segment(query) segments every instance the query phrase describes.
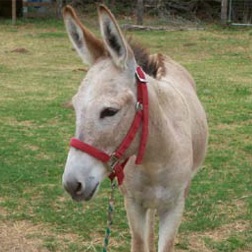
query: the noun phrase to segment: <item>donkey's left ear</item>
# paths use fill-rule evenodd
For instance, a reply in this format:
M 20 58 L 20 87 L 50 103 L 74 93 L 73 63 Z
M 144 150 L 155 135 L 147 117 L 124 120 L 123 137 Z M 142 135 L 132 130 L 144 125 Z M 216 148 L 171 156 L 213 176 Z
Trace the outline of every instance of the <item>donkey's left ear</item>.
M 99 20 L 101 32 L 103 39 L 105 45 L 113 60 L 115 64 L 116 65 L 121 68 L 126 68 L 129 62 L 133 59 L 134 59 L 134 55 L 132 51 L 124 37 L 120 29 L 118 24 L 115 19 L 113 15 L 110 11 L 106 6 L 101 4 L 98 7 Z

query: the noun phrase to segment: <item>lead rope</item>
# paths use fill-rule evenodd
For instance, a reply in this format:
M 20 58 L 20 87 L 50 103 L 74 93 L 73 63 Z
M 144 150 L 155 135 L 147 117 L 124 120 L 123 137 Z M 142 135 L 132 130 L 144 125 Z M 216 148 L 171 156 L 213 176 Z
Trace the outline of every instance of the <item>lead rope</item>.
M 107 250 L 109 242 L 109 240 L 111 233 L 111 227 L 113 223 L 113 219 L 114 205 L 114 194 L 116 186 L 116 183 L 114 179 L 112 182 L 111 180 L 111 188 L 110 195 L 108 203 L 107 221 L 107 225 L 105 233 L 104 243 L 103 247 L 102 252 L 106 252 L 109 250 Z

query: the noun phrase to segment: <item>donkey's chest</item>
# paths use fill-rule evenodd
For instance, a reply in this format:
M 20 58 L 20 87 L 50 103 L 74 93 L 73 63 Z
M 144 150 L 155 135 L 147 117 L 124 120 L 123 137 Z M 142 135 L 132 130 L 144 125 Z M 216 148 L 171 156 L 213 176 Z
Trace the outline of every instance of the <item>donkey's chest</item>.
M 173 159 L 171 159 L 169 164 L 156 163 L 152 164 L 143 166 L 134 166 L 134 160 L 130 160 L 130 163 L 126 166 L 125 171 L 125 179 L 123 189 L 125 196 L 130 198 L 137 202 L 146 208 L 153 208 L 157 209 L 168 208 L 173 205 L 184 191 L 191 177 L 191 172 L 190 165 L 186 166 L 183 162 L 173 162 Z M 183 161 L 181 157 L 180 161 Z
M 178 194 L 173 188 L 161 186 L 143 186 L 141 190 L 137 190 L 133 191 L 132 195 L 135 199 L 139 203 L 144 207 L 147 208 L 157 208 L 166 207 L 173 204 L 176 199 Z
M 185 186 L 186 182 L 177 180 L 177 183 L 174 183 L 174 180 L 164 174 L 162 176 L 154 178 L 147 178 L 142 174 L 140 175 L 130 179 L 132 180 L 125 181 L 125 189 L 126 197 L 130 197 L 141 205 L 146 208 L 153 208 L 157 209 L 168 208 L 174 204 Z

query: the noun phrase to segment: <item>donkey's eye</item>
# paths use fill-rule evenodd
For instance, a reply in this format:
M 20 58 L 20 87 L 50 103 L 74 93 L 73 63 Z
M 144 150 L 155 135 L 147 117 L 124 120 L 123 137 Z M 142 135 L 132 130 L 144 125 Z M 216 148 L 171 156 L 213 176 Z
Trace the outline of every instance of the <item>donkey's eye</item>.
M 119 110 L 115 108 L 105 108 L 105 110 L 104 108 L 100 114 L 100 118 L 102 119 L 106 117 L 111 117 L 115 115 Z

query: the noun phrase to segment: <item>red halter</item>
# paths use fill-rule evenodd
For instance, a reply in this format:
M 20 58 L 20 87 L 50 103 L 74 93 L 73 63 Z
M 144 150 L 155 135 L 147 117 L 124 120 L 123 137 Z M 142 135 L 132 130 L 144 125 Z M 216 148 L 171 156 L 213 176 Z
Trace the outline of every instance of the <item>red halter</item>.
M 110 169 L 110 173 L 109 177 L 112 181 L 117 176 L 118 184 L 121 185 L 124 178 L 124 174 L 123 170 L 129 158 L 122 160 L 124 154 L 134 139 L 137 132 L 142 122 L 142 131 L 140 143 L 138 153 L 135 164 L 141 164 L 145 150 L 147 141 L 148 133 L 148 92 L 147 88 L 145 75 L 141 67 L 137 66 L 135 74 L 137 79 L 137 96 L 136 113 L 134 119 L 128 132 L 122 142 L 113 154 L 110 155 L 88 144 L 81 141 L 76 138 L 72 138 L 70 142 L 70 146 L 87 153 L 92 156 L 104 163 L 108 163 Z

